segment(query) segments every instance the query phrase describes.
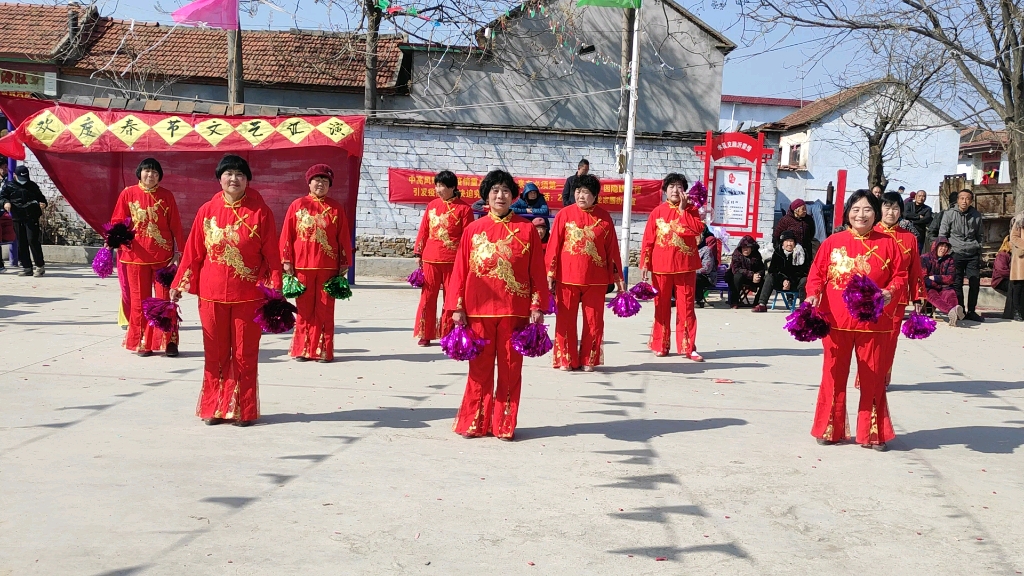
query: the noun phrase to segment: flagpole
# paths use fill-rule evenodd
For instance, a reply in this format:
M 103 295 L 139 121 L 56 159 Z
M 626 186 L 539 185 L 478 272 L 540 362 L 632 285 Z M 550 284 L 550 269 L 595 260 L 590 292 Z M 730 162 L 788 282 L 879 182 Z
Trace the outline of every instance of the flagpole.
M 633 154 L 635 142 L 636 119 L 638 99 L 639 53 L 640 38 L 639 33 L 641 14 L 641 6 L 638 0 L 634 20 L 632 54 L 630 66 L 629 112 L 625 150 L 626 162 L 620 246 L 620 252 L 624 281 L 628 284 L 629 256 L 632 198 L 633 194 Z

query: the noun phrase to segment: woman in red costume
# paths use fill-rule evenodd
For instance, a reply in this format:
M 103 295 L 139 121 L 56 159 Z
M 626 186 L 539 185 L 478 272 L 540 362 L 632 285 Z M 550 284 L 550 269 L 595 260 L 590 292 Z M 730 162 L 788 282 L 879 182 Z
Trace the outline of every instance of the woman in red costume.
M 261 328 L 253 319 L 265 299 L 259 285 L 269 285 L 279 291 L 281 287 L 281 267 L 276 228 L 272 212 L 257 191 L 247 187 L 253 176 L 247 162 L 239 156 L 225 155 L 215 171 L 223 190 L 198 209 L 170 295 L 171 300 L 178 301 L 184 291 L 199 297 L 199 314 L 202 325 L 205 357 L 203 386 L 197 407 L 197 415 L 210 426 L 232 419 L 237 426 L 251 426 L 259 416 L 258 383 L 258 358 Z
M 605 296 L 609 284 L 615 283 L 620 293 L 624 290 L 618 243 L 612 219 L 606 210 L 597 205 L 601 182 L 594 176 L 588 174 L 577 177 L 575 195 L 576 203 L 559 211 L 555 219 L 547 249 L 549 290 L 557 291 L 557 305 L 553 362 L 554 368 L 566 371 L 580 369 L 590 372 L 603 363 L 602 349 L 604 326 Z M 577 320 L 581 303 L 583 308 L 583 328 L 581 341 L 577 336 Z
M 437 300 L 442 289 L 447 294 L 447 285 L 453 269 L 463 230 L 474 218 L 471 206 L 462 199 L 458 187 L 458 180 L 453 172 L 445 170 L 438 173 L 434 179 L 437 198 L 428 204 L 421 222 L 414 248 L 424 275 L 424 281 L 416 314 L 414 334 L 420 346 L 429 346 L 431 341 L 445 336 L 452 330 L 451 310 L 442 310 L 440 322 L 437 317 Z
M 885 451 L 885 443 L 895 438 L 888 409 L 884 382 L 887 368 L 884 363 L 887 345 L 896 320 L 899 297 L 907 288 L 907 275 L 900 248 L 892 238 L 873 229 L 881 214 L 881 201 L 866 190 L 858 190 L 846 202 L 844 218 L 847 228 L 828 237 L 819 249 L 812 265 L 806 286 L 808 303 L 817 307 L 830 324 L 830 333 L 823 339 L 824 363 L 812 433 L 820 444 L 837 444 L 849 438 L 846 405 L 846 390 L 852 355 L 856 353 L 861 386 L 856 439 L 860 445 Z M 882 315 L 876 322 L 865 322 L 851 315 L 843 301 L 843 292 L 855 275 L 867 276 L 882 289 L 885 305 Z
M 470 362 L 466 390 L 453 429 L 466 438 L 491 435 L 509 442 L 514 437 L 521 389 L 523 357 L 511 345 L 511 335 L 531 322 L 543 323 L 542 303 L 548 303 L 549 293 L 545 275 L 544 257 L 538 233 L 529 221 L 511 212 L 511 205 L 520 192 L 511 174 L 501 170 L 488 172 L 481 184 L 480 195 L 488 204 L 488 213 L 466 227 L 446 294 L 445 308 L 453 311 L 453 322 L 467 326 L 478 336 L 488 341 L 482 352 Z M 493 377 L 497 363 L 497 386 Z
M 284 272 L 293 275 L 306 287 L 306 291 L 295 299 L 298 310 L 290 353 L 299 362 L 315 359 L 324 364 L 334 359 L 333 344 L 335 299 L 324 291 L 323 284 L 336 275 L 345 275 L 351 263 L 352 252 L 350 230 L 343 206 L 327 195 L 333 183 L 333 170 L 326 164 L 315 164 L 305 172 L 310 194 L 296 200 L 289 206 L 283 224 L 280 240 L 281 259 Z
M 911 231 L 900 226 L 903 210 L 903 200 L 899 193 L 887 192 L 882 195 L 881 202 L 882 206 L 881 219 L 874 229 L 893 239 L 899 247 L 905 271 L 907 275 L 907 288 L 895 299 L 898 301 L 895 313 L 894 323 L 883 364 L 887 369 L 884 385 L 888 386 L 891 380 L 891 373 L 906 306 L 912 302 L 916 303 L 925 297 L 921 259 L 916 235 Z
M 642 242 L 639 265 L 643 282 L 651 278 L 653 285 L 658 291 L 655 301 L 654 323 L 648 347 L 658 356 L 667 356 L 670 348 L 672 307 L 671 298 L 675 294 L 677 311 L 676 332 L 677 352 L 694 361 L 701 362 L 705 359 L 697 352 L 695 343 L 697 328 L 695 305 L 696 272 L 702 268 L 697 244 L 705 227 L 696 208 L 688 204 L 686 177 L 677 173 L 670 173 L 663 179 L 662 190 L 666 195 L 666 201 L 653 210 L 648 219 Z
M 180 260 L 184 237 L 177 205 L 172 193 L 158 185 L 164 176 L 159 161 L 148 157 L 138 165 L 136 172 L 139 184 L 125 188 L 119 196 L 110 220 L 115 223 L 130 217 L 135 236 L 130 246 L 123 246 L 118 251 L 119 269 L 124 275 L 128 293 L 128 329 L 124 339 L 124 347 L 144 357 L 152 356 L 153 351 L 165 351 L 166 356 L 173 357 L 178 355 L 178 331 L 176 321 L 171 332 L 163 332 L 150 325 L 143 315 L 142 301 L 155 295 L 159 299 L 168 299 L 168 289 L 159 284 L 154 285 L 154 272 Z

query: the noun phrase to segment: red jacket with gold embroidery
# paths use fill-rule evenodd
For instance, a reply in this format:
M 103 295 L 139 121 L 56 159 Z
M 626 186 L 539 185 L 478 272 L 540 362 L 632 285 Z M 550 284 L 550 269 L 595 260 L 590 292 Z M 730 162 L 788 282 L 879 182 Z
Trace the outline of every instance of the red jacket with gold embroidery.
M 218 302 L 232 303 L 262 300 L 264 296 L 257 286 L 259 282 L 279 290 L 281 286 L 281 266 L 276 229 L 272 212 L 256 190 L 249 188 L 241 200 L 230 204 L 221 191 L 199 209 L 185 246 L 184 253 L 171 288 L 198 295 L 201 299 Z
M 464 228 L 474 220 L 472 207 L 460 197 L 454 197 L 447 201 L 437 198 L 430 202 L 427 206 L 420 224 L 418 235 L 414 245 L 414 253 L 426 262 L 433 263 L 450 263 L 455 261 Z
M 154 191 L 146 191 L 139 184 L 125 188 L 120 194 L 110 220 L 115 223 L 130 217 L 135 235 L 130 247 L 123 247 L 118 250 L 120 262 L 134 264 L 164 264 L 173 258 L 175 248 L 180 251 L 184 246 L 184 235 L 176 202 L 171 192 L 158 186 Z
M 899 246 L 892 238 L 875 230 L 870 231 L 866 237 L 858 236 L 851 228 L 829 236 L 820 246 L 812 264 L 806 286 L 808 296 L 819 295 L 818 308 L 824 315 L 833 329 L 863 332 L 891 332 L 894 328 L 897 311 L 902 315 L 902 305 L 896 301 L 906 288 L 908 276 Z M 853 276 L 858 274 L 866 275 L 882 289 L 890 292 L 894 295 L 877 323 L 862 322 L 850 315 L 843 299 L 843 293 Z
M 668 274 L 697 271 L 702 267 L 697 244 L 705 226 L 696 209 L 689 205 L 683 209 L 668 202 L 664 202 L 652 211 L 648 219 L 642 242 L 639 263 L 640 268 L 658 274 Z
M 616 282 L 622 278 L 619 246 L 611 217 L 606 210 L 596 205 L 587 211 L 574 204 L 559 211 L 554 221 L 547 247 L 548 277 L 560 283 L 585 286 L 596 285 L 605 285 Z
M 900 248 L 904 266 L 907 271 L 908 281 L 905 291 L 899 295 L 899 303 L 905 304 L 909 302 L 924 299 L 926 294 L 924 285 L 921 259 L 916 236 L 911 232 L 899 226 L 888 228 L 880 223 L 875 226 L 876 230 L 892 238 Z
M 352 265 L 352 254 L 350 230 L 342 204 L 331 198 L 317 199 L 312 194 L 297 199 L 290 205 L 285 216 L 280 237 L 280 249 L 282 263 L 291 263 L 297 269 L 320 269 L 337 271 Z
M 489 213 L 468 225 L 464 232 L 464 240 L 460 245 L 446 292 L 445 309 L 450 310 L 464 309 L 468 316 L 498 317 L 503 316 L 529 317 L 531 311 L 547 306 L 549 295 L 545 273 L 543 249 L 538 232 L 528 220 L 509 212 L 503 219 Z

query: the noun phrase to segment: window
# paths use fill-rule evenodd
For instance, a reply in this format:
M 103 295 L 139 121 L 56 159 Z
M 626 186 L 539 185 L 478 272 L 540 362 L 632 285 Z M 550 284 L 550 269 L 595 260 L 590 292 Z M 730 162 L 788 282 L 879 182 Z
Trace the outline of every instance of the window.
M 791 144 L 790 146 L 788 162 L 787 164 L 791 166 L 801 166 L 801 144 Z

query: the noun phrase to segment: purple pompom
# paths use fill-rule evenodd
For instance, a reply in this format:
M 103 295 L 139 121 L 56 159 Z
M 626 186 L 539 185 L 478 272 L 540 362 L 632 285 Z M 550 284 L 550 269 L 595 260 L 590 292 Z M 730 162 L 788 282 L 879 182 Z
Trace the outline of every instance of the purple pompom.
M 123 246 L 130 247 L 136 233 L 132 230 L 132 222 L 131 218 L 126 218 L 123 222 L 104 225 L 105 234 L 105 244 L 110 248 L 117 249 Z
M 936 321 L 915 311 L 911 312 L 907 320 L 903 325 L 901 331 L 908 339 L 923 339 L 929 337 L 936 329 Z
M 843 292 L 843 299 L 850 314 L 859 321 L 872 323 L 877 322 L 883 313 L 884 305 L 884 297 L 881 290 L 874 281 L 865 275 L 855 274 Z
M 515 350 L 524 356 L 533 357 L 541 357 L 553 348 L 553 344 L 548 334 L 546 325 L 534 323 L 530 323 L 524 328 L 513 333 L 511 340 L 512 345 Z
M 629 292 L 623 292 L 614 297 L 605 307 L 612 310 L 615 315 L 622 318 L 627 318 L 636 315 L 641 309 L 641 305 L 637 299 Z
M 787 316 L 784 327 L 796 340 L 804 342 L 812 342 L 825 337 L 830 331 L 830 325 L 815 307 L 808 302 L 804 302 Z
M 290 331 L 295 326 L 295 315 L 297 308 L 285 299 L 280 292 L 260 286 L 266 298 L 266 301 L 258 310 L 254 320 L 264 332 L 277 334 Z
M 159 269 L 154 273 L 155 281 L 165 288 L 170 288 L 179 267 L 175 264 L 170 264 L 167 266 Z
M 180 319 L 179 308 L 177 304 L 171 301 L 157 298 L 145 298 L 142 303 L 143 314 L 150 325 L 164 332 L 171 332 Z
M 422 268 L 416 268 L 407 278 L 408 283 L 413 287 L 418 288 L 422 288 L 425 282 L 425 277 Z
M 636 299 L 642 302 L 650 301 L 658 294 L 658 290 L 654 288 L 651 284 L 642 281 L 634 285 L 629 291 Z
M 469 327 L 456 324 L 452 330 L 445 336 L 441 338 L 440 343 L 443 352 L 449 357 L 458 361 L 464 361 L 471 360 L 478 356 L 489 341 L 477 337 Z
M 706 187 L 702 182 L 698 180 L 693 185 L 688 192 L 689 203 L 697 208 L 702 208 L 707 203 L 708 195 L 708 191 Z
M 95 273 L 102 279 L 108 278 L 113 273 L 115 266 L 115 260 L 113 252 L 110 248 L 104 247 L 99 249 L 92 262 L 92 267 Z
M 549 294 L 548 308 L 541 310 L 545 314 L 555 314 L 557 310 L 557 306 L 556 299 L 554 294 Z

